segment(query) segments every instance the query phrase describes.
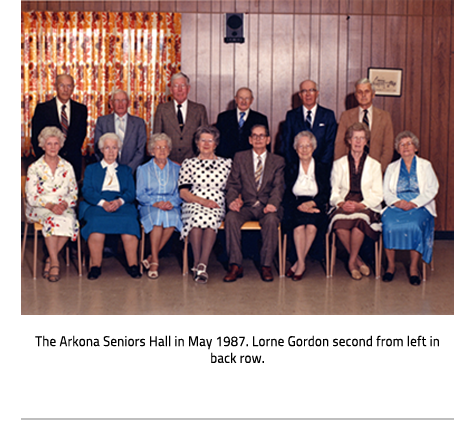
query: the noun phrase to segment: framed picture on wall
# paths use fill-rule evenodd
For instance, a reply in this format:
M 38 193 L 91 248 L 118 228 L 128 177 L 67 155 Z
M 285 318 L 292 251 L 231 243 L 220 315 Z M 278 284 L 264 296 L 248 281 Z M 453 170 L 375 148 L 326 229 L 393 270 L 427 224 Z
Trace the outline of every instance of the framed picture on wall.
M 402 78 L 402 69 L 388 68 L 368 68 L 368 78 L 372 83 L 375 90 L 377 96 L 401 96 Z

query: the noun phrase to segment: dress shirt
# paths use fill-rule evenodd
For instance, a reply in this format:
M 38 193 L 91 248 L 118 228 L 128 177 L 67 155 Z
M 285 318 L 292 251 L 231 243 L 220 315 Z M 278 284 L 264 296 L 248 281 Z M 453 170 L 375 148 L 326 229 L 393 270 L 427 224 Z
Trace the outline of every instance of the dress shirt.
M 315 197 L 318 193 L 318 187 L 316 182 L 315 169 L 315 165 L 314 158 L 312 158 L 307 172 L 306 174 L 301 163 L 299 165 L 299 173 L 296 181 L 293 187 L 292 191 L 295 196 L 304 196 Z
M 243 118 L 244 122 L 246 121 L 249 115 L 249 109 L 245 111 L 242 111 L 238 108 L 236 108 L 237 118 L 238 124 L 241 117 L 240 116 L 241 112 L 244 112 L 244 114 Z
M 252 150 L 253 160 L 253 165 L 254 175 L 257 169 L 258 159 L 259 155 L 260 157 L 262 162 L 262 172 L 260 177 L 259 186 L 261 185 L 265 169 L 265 162 L 267 154 L 267 150 L 265 151 L 260 155 L 257 154 L 254 150 Z M 258 206 L 260 203 L 259 199 L 254 205 L 254 207 Z
M 184 124 L 186 123 L 187 109 L 188 104 L 188 100 L 186 100 L 181 104 L 181 108 L 180 109 L 182 113 L 183 120 L 183 124 Z M 175 114 L 179 113 L 178 112 L 178 106 L 177 108 L 178 103 L 174 100 Z
M 109 165 L 104 159 L 101 162 L 101 167 L 106 168 L 106 172 L 103 184 L 102 191 L 111 191 L 120 192 L 120 186 L 118 178 L 116 169 L 119 163 L 115 162 Z M 103 198 L 97 205 L 102 207 L 105 201 Z M 122 204 L 124 203 L 123 199 L 119 198 Z
M 312 114 L 311 115 L 312 122 L 311 123 L 311 127 L 313 127 L 314 122 L 318 105 L 316 103 L 315 106 L 311 109 L 310 110 Z M 303 108 L 304 120 L 305 122 L 307 118 L 307 114 L 309 110 L 304 105 Z
M 63 105 L 66 105 L 65 111 L 67 116 L 68 121 L 68 125 L 70 123 L 71 109 L 70 101 L 64 104 L 56 97 L 56 102 L 58 113 L 59 120 L 61 123 L 62 109 Z
M 115 133 L 118 134 L 119 125 L 120 123 L 120 119 L 122 119 L 124 124 L 124 136 L 125 134 L 127 123 L 127 113 L 120 117 L 115 113 L 114 114 L 114 119 L 115 129 Z
M 371 131 L 372 123 L 373 111 L 373 107 L 372 105 L 366 110 L 368 111 L 367 116 L 369 124 L 370 129 Z M 359 113 L 359 122 L 363 123 L 364 113 L 364 109 L 360 107 L 358 107 Z

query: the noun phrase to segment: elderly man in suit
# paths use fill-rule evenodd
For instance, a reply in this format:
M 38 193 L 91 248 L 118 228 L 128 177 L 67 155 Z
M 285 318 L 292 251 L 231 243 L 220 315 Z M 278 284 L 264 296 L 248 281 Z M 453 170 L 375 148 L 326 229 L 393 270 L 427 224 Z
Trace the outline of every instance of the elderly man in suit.
M 221 157 L 233 159 L 236 152 L 247 150 L 252 148 L 249 142 L 249 138 L 251 129 L 254 125 L 259 124 L 263 125 L 268 128 L 268 120 L 266 116 L 258 112 L 251 110 L 250 107 L 254 100 L 252 91 L 249 88 L 243 87 L 236 92 L 235 99 L 236 108 L 223 112 L 218 115 L 216 126 L 220 132 L 220 142 L 216 150 L 216 154 Z
M 347 155 L 349 149 L 344 140 L 346 131 L 350 126 L 356 122 L 364 122 L 370 128 L 371 134 L 371 139 L 369 142 L 369 155 L 381 163 L 383 173 L 392 160 L 394 152 L 394 137 L 393 126 L 390 114 L 386 111 L 374 107 L 373 102 L 375 95 L 375 91 L 370 80 L 366 78 L 356 81 L 354 94 L 359 106 L 343 112 L 340 118 L 335 144 L 334 160 L 338 159 L 343 156 Z
M 86 106 L 71 99 L 74 90 L 75 84 L 73 77 L 68 74 L 58 74 L 55 81 L 56 97 L 43 103 L 39 103 L 36 107 L 32 121 L 32 144 L 35 155 L 38 159 L 43 154 L 43 150 L 38 146 L 38 136 L 43 129 L 48 126 L 53 126 L 62 130 L 66 137 L 63 147 L 58 154 L 72 165 L 78 182 L 82 179 L 82 154 L 81 149 L 87 133 L 87 108 Z
M 226 199 L 229 211 L 226 215 L 225 222 L 226 245 L 229 258 L 229 270 L 223 280 L 229 283 L 243 276 L 241 241 L 241 226 L 248 220 L 258 220 L 261 226 L 262 246 L 260 253 L 261 273 L 262 281 L 273 281 L 271 265 L 278 245 L 278 227 L 283 215 L 283 208 L 281 204 L 284 192 L 284 172 L 285 162 L 283 158 L 267 151 L 267 146 L 270 142 L 268 129 L 263 125 L 259 124 L 252 127 L 249 139 L 252 149 L 236 153 L 226 187 Z
M 204 125 L 208 125 L 208 121 L 206 109 L 203 105 L 188 100 L 188 96 L 190 89 L 190 79 L 183 73 L 180 72 L 172 76 L 170 88 L 174 100 L 158 105 L 154 119 L 154 133 L 165 133 L 172 139 L 173 147 L 168 159 L 181 164 L 187 158 L 194 158 L 194 147 L 193 138 L 194 134 L 199 127 Z
M 318 104 L 317 100 L 319 93 L 316 82 L 310 80 L 305 80 L 300 85 L 299 96 L 302 102 L 301 106 L 287 112 L 282 133 L 282 138 L 281 151 L 287 163 L 291 164 L 299 161 L 299 159 L 293 145 L 295 136 L 302 131 L 306 130 L 312 132 L 317 140 L 317 147 L 313 153 L 313 157 L 324 174 L 323 174 L 329 181 L 333 160 L 335 139 L 337 128 L 337 124 L 334 112 Z
M 117 89 L 111 94 L 110 101 L 110 106 L 113 112 L 112 113 L 98 118 L 96 124 L 94 137 L 95 143 L 95 154 L 98 161 L 102 160 L 103 156 L 98 147 L 98 142 L 101 136 L 107 133 L 114 133 L 118 135 L 121 140 L 123 145 L 118 157 L 118 163 L 129 166 L 134 173 L 138 166 L 142 164 L 145 154 L 145 148 L 147 140 L 146 127 L 145 121 L 141 118 L 128 113 L 128 109 L 130 102 L 128 94 L 123 90 Z

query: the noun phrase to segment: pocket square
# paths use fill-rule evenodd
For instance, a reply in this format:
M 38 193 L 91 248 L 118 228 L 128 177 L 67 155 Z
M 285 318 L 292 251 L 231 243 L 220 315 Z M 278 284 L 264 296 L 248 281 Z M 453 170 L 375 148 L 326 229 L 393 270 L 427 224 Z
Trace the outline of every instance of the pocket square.
M 325 126 L 325 123 L 319 123 L 319 125 L 320 127 Z

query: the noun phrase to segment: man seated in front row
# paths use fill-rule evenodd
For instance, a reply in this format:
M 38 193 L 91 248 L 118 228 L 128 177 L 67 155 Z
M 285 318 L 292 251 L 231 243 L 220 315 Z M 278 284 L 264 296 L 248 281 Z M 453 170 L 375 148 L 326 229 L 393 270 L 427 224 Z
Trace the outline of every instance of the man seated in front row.
M 267 146 L 270 142 L 269 132 L 265 126 L 258 124 L 252 127 L 249 139 L 252 149 L 236 153 L 226 187 L 226 199 L 229 211 L 226 215 L 225 222 L 226 245 L 230 264 L 229 270 L 223 281 L 231 282 L 243 276 L 241 244 L 241 226 L 247 221 L 255 220 L 259 222 L 261 227 L 262 245 L 260 252 L 260 273 L 263 281 L 273 281 L 271 265 L 278 245 L 278 227 L 283 215 L 283 208 L 281 204 L 284 191 L 284 170 L 285 162 L 282 157 L 267 151 Z

